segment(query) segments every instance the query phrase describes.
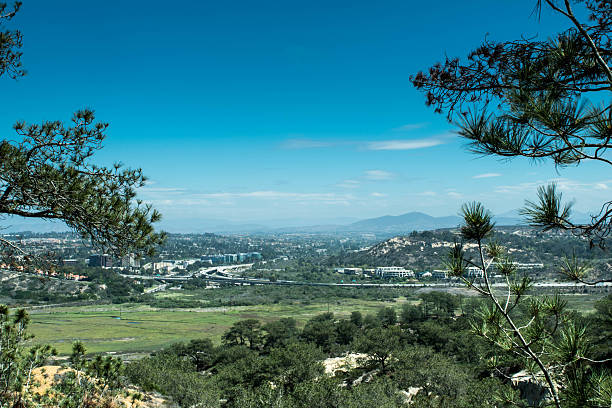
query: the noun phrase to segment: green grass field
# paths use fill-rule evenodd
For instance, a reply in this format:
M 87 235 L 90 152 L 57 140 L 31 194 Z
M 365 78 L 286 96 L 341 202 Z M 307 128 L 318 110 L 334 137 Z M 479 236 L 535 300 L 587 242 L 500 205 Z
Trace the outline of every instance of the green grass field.
M 148 352 L 161 348 L 175 342 L 208 337 L 218 344 L 223 333 L 237 321 L 249 318 L 255 318 L 265 322 L 285 317 L 293 317 L 302 325 L 313 316 L 328 310 L 340 316 L 348 316 L 354 309 L 365 313 L 374 311 L 383 306 L 393 306 L 399 309 L 405 300 L 399 299 L 395 302 L 382 302 L 347 299 L 333 302 L 304 305 L 273 305 L 239 306 L 228 308 L 178 309 L 154 309 L 147 306 L 133 304 L 50 308 L 31 311 L 31 321 L 30 331 L 35 337 L 31 342 L 38 343 L 48 343 L 54 345 L 60 354 L 69 354 L 73 340 L 82 340 L 88 351 L 93 353 L 108 352 L 127 353 Z M 121 319 L 116 318 L 121 314 Z
M 215 343 L 219 343 L 222 335 L 231 325 L 240 320 L 251 318 L 260 319 L 263 323 L 285 317 L 293 317 L 302 325 L 314 315 L 329 311 L 339 316 L 347 316 L 353 311 L 360 311 L 365 314 L 375 312 L 383 306 L 392 306 L 398 310 L 407 301 L 404 297 L 389 302 L 348 299 L 333 300 L 329 303 L 295 304 L 277 304 L 191 309 L 157 309 L 138 304 L 110 305 L 98 305 L 74 307 L 60 307 L 32 310 L 30 332 L 36 336 L 31 342 L 52 344 L 60 354 L 69 354 L 73 340 L 82 340 L 88 351 L 94 353 L 133 353 L 154 351 L 175 342 L 199 338 L 211 338 Z M 594 302 L 603 295 L 565 295 L 569 308 L 585 313 L 593 312 Z

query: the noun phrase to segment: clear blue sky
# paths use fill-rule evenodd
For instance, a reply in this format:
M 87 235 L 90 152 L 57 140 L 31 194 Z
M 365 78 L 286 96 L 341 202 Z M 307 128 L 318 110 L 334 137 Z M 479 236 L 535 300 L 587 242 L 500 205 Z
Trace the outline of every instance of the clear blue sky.
M 100 120 L 110 123 L 106 146 L 96 160 L 108 164 L 117 161 L 143 169 L 152 181 L 139 194 L 163 211 L 167 225 L 181 220 L 212 219 L 258 222 L 289 219 L 306 223 L 421 211 L 434 215 L 455 214 L 463 202 L 477 199 L 499 214 L 520 207 L 525 198 L 533 198 L 537 185 L 555 178 L 580 210 L 592 209 L 609 196 L 612 179 L 607 168 L 589 165 L 556 172 L 551 164 L 535 165 L 519 160 L 505 163 L 468 154 L 443 116 L 424 106 L 424 96 L 411 87 L 408 76 L 447 56 L 464 56 L 488 35 L 495 40 L 515 39 L 522 34 L 545 36 L 568 24 L 545 11 L 540 22 L 531 13 L 534 0 L 409 2 L 405 1 L 120 1 L 61 1 L 25 0 L 22 11 L 11 23 L 24 34 L 23 62 L 29 74 L 16 82 L 3 79 L 0 125 L 4 137 L 11 134 L 14 121 L 68 120 L 73 110 L 91 106 Z

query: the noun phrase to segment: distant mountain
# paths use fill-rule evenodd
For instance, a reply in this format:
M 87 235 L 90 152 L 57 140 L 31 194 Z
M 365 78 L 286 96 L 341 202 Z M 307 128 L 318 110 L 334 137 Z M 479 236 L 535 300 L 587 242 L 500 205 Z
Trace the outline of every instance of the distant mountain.
M 525 225 L 526 222 L 523 216 L 521 216 L 518 209 L 499 214 L 494 216 L 494 220 L 497 226 Z
M 427 230 L 457 227 L 460 223 L 462 219 L 458 216 L 453 216 L 435 217 L 419 212 L 412 212 L 401 215 L 395 216 L 386 216 L 368 219 L 356 222 L 348 225 L 342 229 L 346 231 L 365 232 L 370 232 L 374 231 L 388 233 L 407 233 L 416 230 Z
M 408 234 L 413 231 L 431 230 L 456 227 L 462 223 L 461 217 L 454 215 L 436 217 L 420 212 L 411 212 L 395 216 L 389 215 L 361 220 L 346 217 L 342 218 L 322 219 L 317 222 L 299 219 L 259 220 L 255 222 L 240 222 L 221 219 L 202 219 L 196 218 L 170 219 L 163 219 L 159 226 L 162 230 L 173 233 L 297 233 L 372 233 L 386 235 Z M 2 221 L 1 226 L 9 229 L 0 230 L 6 233 L 23 231 L 42 232 L 63 232 L 69 230 L 64 223 L 32 219 L 21 219 L 17 217 L 12 217 Z M 525 222 L 516 210 L 500 214 L 494 218 L 497 226 L 524 225 Z M 580 221 L 588 219 L 587 214 L 577 213 L 575 219 Z
M 453 228 L 459 226 L 462 222 L 462 218 L 457 215 L 453 215 L 437 217 L 419 212 L 410 212 L 405 214 L 394 216 L 389 215 L 380 217 L 362 220 L 338 229 L 342 231 L 361 232 L 375 232 L 399 234 L 415 231 L 433 230 L 445 228 Z M 494 222 L 499 226 L 525 225 L 526 223 L 523 217 L 520 215 L 518 210 L 514 210 L 494 216 Z

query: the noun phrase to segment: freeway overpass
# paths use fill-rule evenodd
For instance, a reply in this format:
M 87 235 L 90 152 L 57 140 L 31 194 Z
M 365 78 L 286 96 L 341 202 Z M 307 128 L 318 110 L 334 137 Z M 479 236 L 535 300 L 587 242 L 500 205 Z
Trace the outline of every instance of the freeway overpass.
M 254 264 L 250 263 L 251 264 L 244 264 L 234 265 L 203 268 L 198 271 L 182 275 L 144 275 L 124 274 L 120 274 L 122 277 L 135 279 L 146 280 L 169 281 L 183 281 L 191 279 L 195 277 L 202 277 L 206 278 L 210 273 L 221 274 L 232 274 L 228 271 L 231 271 L 251 268 L 250 267 Z
M 223 282 L 232 284 L 255 285 L 270 285 L 293 286 L 326 286 L 349 287 L 414 287 L 437 286 L 443 287 L 448 286 L 453 286 L 453 283 L 433 284 L 408 284 L 354 283 L 337 283 L 315 282 L 306 282 L 283 280 L 272 281 L 264 279 L 248 278 L 244 278 L 233 276 L 220 275 L 218 271 L 214 268 L 216 270 L 205 273 L 200 272 L 189 275 L 155 276 L 137 275 L 121 274 L 121 276 L 128 278 L 144 280 L 154 280 L 162 282 L 181 281 L 186 281 L 198 277 L 213 282 Z
M 196 277 L 213 282 L 223 282 L 231 284 L 252 285 L 306 286 L 343 287 L 365 287 L 396 288 L 404 287 L 409 288 L 438 287 L 464 287 L 465 283 L 459 282 L 429 283 L 343 283 L 321 282 L 312 282 L 281 280 L 271 281 L 266 279 L 248 278 L 244 278 L 233 275 L 228 271 L 244 269 L 251 266 L 253 264 L 245 264 L 243 265 L 238 265 L 218 267 L 213 267 L 202 269 L 189 275 L 153 276 L 131 275 L 121 275 L 128 278 L 157 280 L 161 282 L 184 281 L 192 279 Z M 576 284 L 569 282 L 538 282 L 534 286 L 541 288 L 566 289 L 577 288 L 593 288 L 592 286 L 581 284 Z M 491 285 L 495 287 L 505 287 L 505 283 L 498 283 Z M 607 291 L 612 285 L 601 285 L 606 287 Z M 602 289 L 603 287 L 596 286 Z

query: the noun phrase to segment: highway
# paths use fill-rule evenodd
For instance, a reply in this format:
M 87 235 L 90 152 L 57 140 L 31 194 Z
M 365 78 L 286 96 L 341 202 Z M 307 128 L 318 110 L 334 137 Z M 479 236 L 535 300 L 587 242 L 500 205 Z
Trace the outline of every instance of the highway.
M 311 282 L 284 280 L 279 280 L 271 281 L 267 279 L 249 278 L 245 278 L 234 275 L 232 272 L 238 272 L 250 268 L 252 264 L 236 265 L 205 268 L 188 275 L 151 276 L 133 275 L 121 275 L 125 277 L 137 279 L 152 279 L 162 282 L 179 281 L 183 281 L 198 277 L 213 282 L 221 282 L 245 285 L 268 285 L 291 286 L 348 287 L 366 287 L 399 288 L 403 287 L 410 288 L 437 287 L 463 287 L 466 285 L 461 282 L 427 283 L 344 283 L 322 282 Z M 575 288 L 582 287 L 587 285 L 568 282 L 540 282 L 533 285 L 539 288 Z M 495 287 L 505 287 L 506 283 L 499 283 L 491 285 Z

